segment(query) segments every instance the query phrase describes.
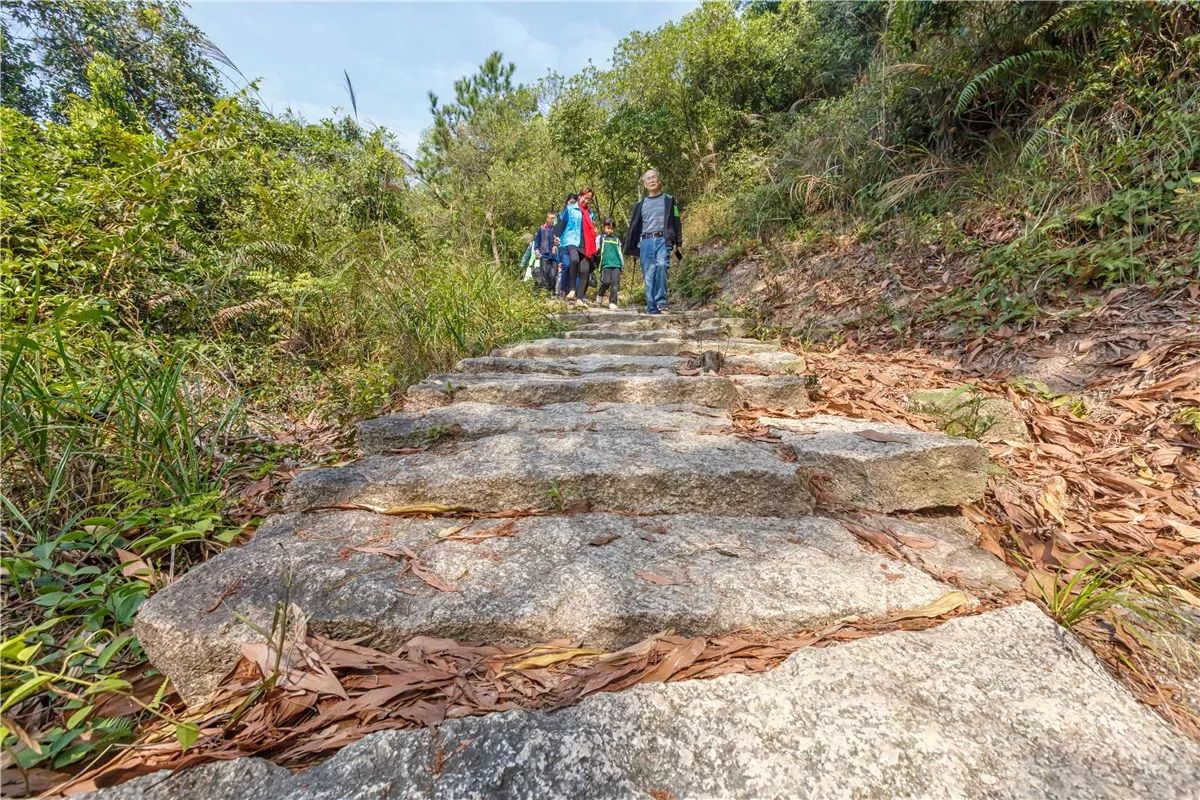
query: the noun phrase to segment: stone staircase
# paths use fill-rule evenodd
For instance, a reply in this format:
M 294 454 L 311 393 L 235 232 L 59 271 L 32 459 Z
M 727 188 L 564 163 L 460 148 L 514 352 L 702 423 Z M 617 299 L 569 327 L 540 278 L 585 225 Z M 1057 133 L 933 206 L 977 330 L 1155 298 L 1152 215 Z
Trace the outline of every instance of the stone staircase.
M 701 311 L 662 316 L 599 311 L 572 317 L 582 324 L 561 338 L 514 344 L 411 388 L 406 411 L 360 424 L 361 461 L 302 473 L 290 486 L 283 513 L 267 521 L 251 542 L 211 560 L 158 593 L 140 612 L 136 631 L 149 656 L 190 703 L 204 699 L 236 662 L 243 644 L 262 639 L 229 609 L 267 628 L 290 573 L 289 596 L 311 631 L 387 649 L 421 634 L 480 643 L 533 644 L 564 637 L 607 650 L 624 647 L 665 629 L 700 637 L 748 629 L 779 634 L 843 620 L 903 618 L 959 591 L 973 612 L 923 632 L 894 631 L 840 645 L 800 650 L 768 673 L 637 686 L 553 712 L 508 712 L 448 721 L 436 729 L 374 733 L 302 774 L 249 758 L 141 778 L 99 794 L 106 798 L 559 798 L 978 797 L 1196 798 L 1200 784 L 1200 747 L 1173 730 L 1113 681 L 1090 652 L 1030 603 L 1004 604 L 1019 586 L 1004 564 L 975 546 L 972 530 L 947 508 L 979 499 L 985 490 L 986 451 L 975 442 L 877 422 L 793 413 L 809 403 L 804 361 L 773 343 L 747 339 L 744 322 Z M 441 538 L 448 521 L 397 515 L 407 507 L 433 505 L 485 513 L 537 508 L 543 513 L 514 519 L 512 535 L 470 539 L 496 520 L 473 521 L 460 538 Z M 378 549 L 403 546 L 415 551 L 448 591 L 438 591 Z M 891 554 L 864 545 L 852 530 L 858 524 L 897 532 Z

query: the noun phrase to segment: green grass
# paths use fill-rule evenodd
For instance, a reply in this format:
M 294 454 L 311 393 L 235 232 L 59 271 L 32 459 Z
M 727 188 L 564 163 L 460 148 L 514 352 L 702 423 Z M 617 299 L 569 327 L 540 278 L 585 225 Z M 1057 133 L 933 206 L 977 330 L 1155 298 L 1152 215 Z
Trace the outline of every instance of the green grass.
M 158 706 L 117 717 L 106 714 L 96 697 L 130 692 L 127 673 L 145 662 L 131 627 L 138 608 L 155 590 L 224 547 L 241 530 L 226 518 L 225 479 L 247 449 L 246 411 L 260 418 L 284 407 L 295 413 L 314 409 L 338 419 L 366 416 L 419 379 L 512 339 L 532 336 L 550 328 L 542 302 L 492 267 L 441 259 L 415 260 L 403 249 L 388 250 L 385 261 L 346 260 L 356 279 L 334 284 L 297 311 L 300 328 L 318 350 L 294 355 L 269 348 L 146 336 L 104 313 L 75 304 L 25 326 L 4 342 L 3 418 L 4 599 L 8 638 L 0 648 L 5 720 L 0 736 L 20 769 L 60 769 L 98 755 L 127 738 L 143 715 L 162 716 Z

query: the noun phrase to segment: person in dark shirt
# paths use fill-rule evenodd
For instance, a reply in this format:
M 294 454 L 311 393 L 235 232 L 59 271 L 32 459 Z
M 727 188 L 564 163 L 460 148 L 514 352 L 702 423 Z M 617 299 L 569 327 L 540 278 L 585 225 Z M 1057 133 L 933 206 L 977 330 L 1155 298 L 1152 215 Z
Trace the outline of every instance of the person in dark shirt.
M 556 219 L 556 213 L 552 210 L 547 212 L 544 224 L 537 230 L 534 240 L 534 245 L 539 257 L 540 262 L 537 272 L 537 286 L 554 293 L 557 280 L 557 260 L 554 242 L 554 227 Z

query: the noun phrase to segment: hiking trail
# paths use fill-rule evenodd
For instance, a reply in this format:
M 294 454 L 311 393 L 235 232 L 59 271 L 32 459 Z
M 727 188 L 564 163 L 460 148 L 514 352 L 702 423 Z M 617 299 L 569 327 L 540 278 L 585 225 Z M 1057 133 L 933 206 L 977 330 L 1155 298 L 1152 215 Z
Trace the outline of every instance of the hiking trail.
M 646 682 L 553 711 L 510 711 L 447 720 L 437 727 L 371 733 L 302 773 L 251 757 L 147 776 L 94 794 L 107 799 L 436 798 L 994 797 L 1185 798 L 1200 786 L 1200 746 L 1169 726 L 1116 682 L 1087 648 L 1022 596 L 1015 575 L 975 543 L 974 530 L 953 508 L 983 497 L 989 456 L 980 443 L 893 424 L 804 412 L 812 385 L 803 357 L 751 337 L 746 322 L 703 310 L 659 315 L 598 310 L 568 315 L 580 324 L 560 338 L 512 344 L 410 388 L 404 411 L 360 424 L 361 461 L 303 472 L 290 486 L 283 507 L 246 545 L 228 550 L 158 592 L 140 611 L 135 631 L 151 659 L 190 704 L 205 699 L 261 636 L 244 619 L 266 630 L 283 601 L 311 632 L 389 650 L 420 636 L 489 644 L 534 645 L 562 638 L 604 651 L 625 648 L 665 629 L 694 638 L 749 631 L 781 635 L 852 620 L 878 621 L 879 632 L 826 646 L 799 648 L 775 669 L 703 680 Z M 511 530 L 487 536 L 504 512 L 513 512 Z M 903 630 L 905 620 L 934 620 L 923 630 Z

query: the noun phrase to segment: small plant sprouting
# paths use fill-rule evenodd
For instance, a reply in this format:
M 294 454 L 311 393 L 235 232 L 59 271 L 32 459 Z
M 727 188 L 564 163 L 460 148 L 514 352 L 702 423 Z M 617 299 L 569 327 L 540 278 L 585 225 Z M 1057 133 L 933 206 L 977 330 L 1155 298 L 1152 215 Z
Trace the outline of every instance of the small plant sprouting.
M 916 412 L 936 417 L 941 429 L 948 434 L 979 440 L 997 423 L 997 417 L 982 410 L 988 397 L 973 386 L 963 386 L 946 396 L 932 400 L 918 401 L 915 405 Z
M 554 480 L 546 493 L 552 507 L 555 511 L 561 513 L 564 509 L 565 501 L 564 495 L 557 480 Z
M 462 430 L 456 425 L 447 425 L 435 424 L 426 429 L 422 434 L 421 441 L 422 446 L 429 447 L 455 437 Z

